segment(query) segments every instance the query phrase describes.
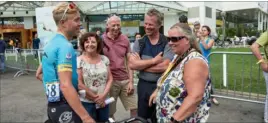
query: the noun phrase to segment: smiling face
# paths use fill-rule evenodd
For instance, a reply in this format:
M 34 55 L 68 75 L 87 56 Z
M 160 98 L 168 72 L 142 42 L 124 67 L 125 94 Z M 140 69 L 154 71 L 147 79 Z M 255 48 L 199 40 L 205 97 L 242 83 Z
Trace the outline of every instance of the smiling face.
M 154 34 L 159 31 L 159 30 L 161 26 L 162 25 L 159 25 L 157 21 L 157 17 L 155 16 L 150 16 L 146 15 L 144 21 L 144 28 L 146 35 L 150 36 Z
M 97 52 L 98 44 L 97 46 L 97 41 L 95 37 L 88 37 L 88 38 L 84 43 L 84 48 L 85 52 L 90 53 L 92 53 Z
M 107 27 L 110 33 L 115 36 L 119 35 L 119 34 L 121 30 L 121 22 L 120 18 L 117 17 L 117 16 L 113 16 L 109 18 L 109 22 L 107 23 Z
M 170 29 L 168 32 L 168 38 L 172 40 L 169 40 L 169 45 L 173 53 L 180 55 L 181 55 L 186 47 L 189 46 L 189 41 L 185 35 L 180 32 L 179 32 L 177 28 L 172 28 L 174 29 Z

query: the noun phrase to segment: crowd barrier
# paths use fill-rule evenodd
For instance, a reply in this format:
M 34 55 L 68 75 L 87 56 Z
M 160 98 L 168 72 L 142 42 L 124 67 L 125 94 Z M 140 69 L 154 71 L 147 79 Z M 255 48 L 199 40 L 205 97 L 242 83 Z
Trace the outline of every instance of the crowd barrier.
M 225 98 L 243 101 L 258 103 L 264 103 L 266 91 L 265 81 L 263 76 L 262 71 L 258 65 L 256 65 L 256 59 L 251 52 L 213 52 L 209 55 L 210 63 L 210 69 L 212 80 L 213 86 L 216 88 L 213 96 L 221 98 Z M 6 66 L 12 68 L 19 70 L 13 77 L 18 77 L 21 75 L 26 74 L 30 71 L 36 71 L 41 61 L 41 56 L 43 52 L 42 50 L 26 49 L 20 50 L 6 50 L 5 54 L 6 60 Z
M 210 61 L 210 68 L 212 83 L 216 90 L 213 96 L 217 97 L 222 98 L 237 100 L 256 103 L 264 103 L 266 92 L 266 87 L 265 82 L 262 71 L 259 65 L 256 64 L 256 59 L 251 52 L 212 52 L 208 57 Z

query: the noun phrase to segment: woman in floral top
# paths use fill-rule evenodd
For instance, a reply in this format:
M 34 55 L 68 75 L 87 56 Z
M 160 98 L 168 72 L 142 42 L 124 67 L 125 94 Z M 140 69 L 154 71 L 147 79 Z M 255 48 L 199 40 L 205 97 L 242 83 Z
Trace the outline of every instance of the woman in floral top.
M 206 122 L 209 115 L 209 111 L 211 104 L 209 100 L 211 87 L 210 80 L 209 69 L 207 61 L 202 55 L 195 38 L 190 28 L 187 24 L 177 23 L 168 31 L 168 38 L 171 49 L 176 55 L 175 55 L 173 60 L 170 64 L 168 68 L 162 76 L 158 81 L 158 87 L 154 93 L 150 96 L 149 106 L 152 102 L 156 102 L 157 108 L 157 119 L 159 123 L 164 123 L 171 122 L 175 123 L 182 122 L 188 122 L 192 123 L 201 122 Z
M 106 100 L 108 93 L 110 90 L 112 84 L 112 80 L 113 80 L 109 66 L 109 60 L 106 56 L 102 55 L 100 55 L 100 52 L 102 48 L 102 43 L 99 37 L 94 33 L 86 33 L 81 36 L 80 41 L 80 46 L 83 51 L 83 54 L 77 58 L 77 63 L 79 83 L 79 90 L 85 90 L 86 94 L 85 95 L 81 94 L 79 99 L 83 102 L 82 103 L 88 112 L 94 119 L 95 121 L 100 122 L 104 122 L 108 121 L 109 115 L 109 109 L 108 105 L 106 105 L 104 101 Z M 96 104 L 100 105 L 101 108 L 97 109 Z

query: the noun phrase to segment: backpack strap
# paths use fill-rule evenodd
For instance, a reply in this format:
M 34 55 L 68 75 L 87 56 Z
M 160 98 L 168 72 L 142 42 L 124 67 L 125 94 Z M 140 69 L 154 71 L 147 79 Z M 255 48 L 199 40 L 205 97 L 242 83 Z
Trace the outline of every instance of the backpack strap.
M 161 35 L 165 37 L 163 39 L 166 39 L 164 40 L 163 40 L 162 44 L 163 42 L 162 46 L 162 51 L 164 56 L 165 45 L 166 46 L 168 42 L 168 41 L 166 36 L 165 35 Z
M 139 41 L 138 39 L 140 51 L 139 52 L 140 57 L 142 57 L 142 53 L 145 47 L 145 41 L 146 35 L 144 35 Z

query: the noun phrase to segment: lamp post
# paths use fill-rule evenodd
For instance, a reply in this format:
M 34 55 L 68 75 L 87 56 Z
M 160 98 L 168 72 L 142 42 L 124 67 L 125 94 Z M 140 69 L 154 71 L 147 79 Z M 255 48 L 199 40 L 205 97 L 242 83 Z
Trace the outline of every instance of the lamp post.
M 226 12 L 222 11 L 221 14 L 222 19 L 223 23 L 222 27 L 223 37 L 223 42 L 225 39 L 225 20 Z

